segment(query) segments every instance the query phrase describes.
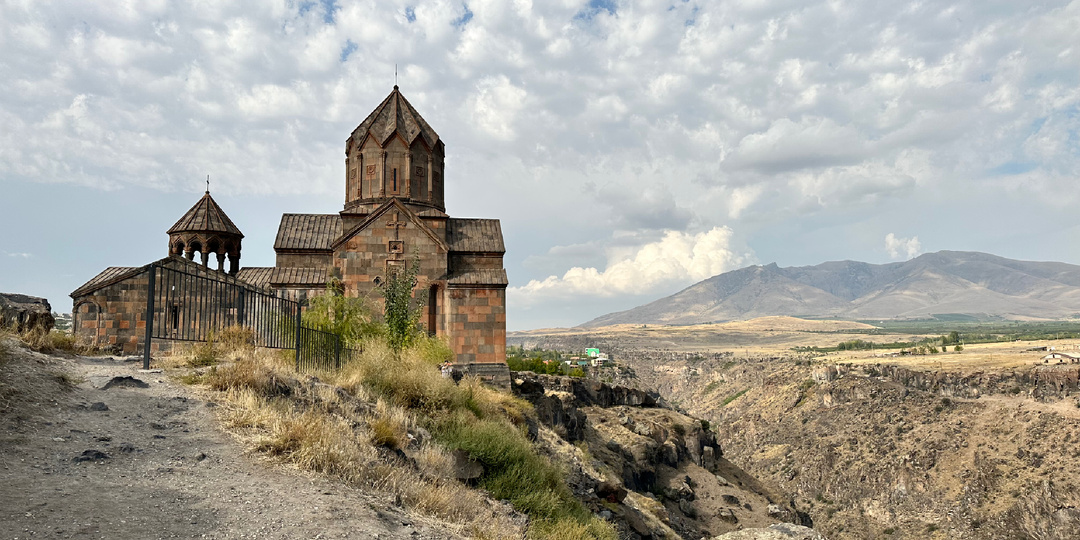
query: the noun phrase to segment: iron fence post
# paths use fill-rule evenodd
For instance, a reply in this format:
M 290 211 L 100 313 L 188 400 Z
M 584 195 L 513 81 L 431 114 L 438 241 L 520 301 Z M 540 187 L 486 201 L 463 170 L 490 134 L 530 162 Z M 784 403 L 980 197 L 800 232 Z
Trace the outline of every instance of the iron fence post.
M 296 305 L 295 328 L 296 326 L 295 335 L 295 343 L 296 351 L 295 355 L 297 372 L 301 371 L 300 370 L 301 344 L 301 312 L 300 305 L 298 302 Z
M 341 366 L 341 352 L 342 348 L 341 341 L 341 337 L 333 334 L 334 335 L 335 349 L 335 369 L 340 370 Z
M 152 263 L 149 267 L 149 273 L 147 289 L 148 298 L 145 319 L 145 333 L 144 346 L 143 369 L 150 370 L 151 345 L 153 332 L 153 319 L 155 307 L 155 295 L 156 297 L 155 285 L 156 265 Z

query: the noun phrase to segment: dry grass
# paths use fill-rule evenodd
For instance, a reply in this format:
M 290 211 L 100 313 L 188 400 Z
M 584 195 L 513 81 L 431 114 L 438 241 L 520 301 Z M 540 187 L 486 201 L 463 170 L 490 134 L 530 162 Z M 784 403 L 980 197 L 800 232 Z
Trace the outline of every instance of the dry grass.
M 559 469 L 535 453 L 522 428 L 532 406 L 469 378 L 456 385 L 437 370 L 439 344 L 428 343 L 396 355 L 386 346 L 368 344 L 361 359 L 338 373 L 322 373 L 319 379 L 297 380 L 288 365 L 272 352 L 247 353 L 231 364 L 212 367 L 201 380 L 211 389 L 223 393 L 222 419 L 257 451 L 279 460 L 342 479 L 349 484 L 390 492 L 412 509 L 452 524 L 466 535 L 482 538 L 522 537 L 522 532 L 504 512 L 493 512 L 489 497 L 456 481 L 448 448 L 463 448 L 488 469 L 480 484 L 496 498 L 507 499 L 534 518 L 527 535 L 532 538 L 615 538 L 611 526 L 591 516 L 569 492 Z
M 230 362 L 256 354 L 255 335 L 252 329 L 234 325 L 217 332 L 211 332 L 206 341 L 194 343 L 190 346 L 175 344 L 170 353 L 155 359 L 155 366 L 163 368 L 194 367 L 204 367 L 217 365 L 223 362 Z
M 683 352 L 704 352 L 733 351 L 739 356 L 789 354 L 794 346 L 833 347 L 839 342 L 855 339 L 889 341 L 910 341 L 920 339 L 925 336 L 891 334 L 880 336 L 867 336 L 863 331 L 873 327 L 862 323 L 847 321 L 826 321 L 808 320 L 791 317 L 774 316 L 734 322 L 683 326 L 651 325 L 613 325 L 608 327 L 548 329 L 509 333 L 508 338 L 549 338 L 554 341 L 580 337 L 593 341 L 612 341 L 620 343 L 622 347 L 649 350 L 661 349 Z
M 987 370 L 998 370 L 1021 369 L 1043 364 L 1041 359 L 1049 352 L 1028 350 L 1037 347 L 1054 347 L 1056 351 L 1080 356 L 1080 340 L 1061 339 L 1056 340 L 1016 341 L 965 345 L 962 352 L 949 351 L 935 354 L 894 357 L 882 357 L 880 352 L 868 351 L 855 351 L 829 354 L 827 358 L 831 361 L 854 364 L 891 364 L 904 366 L 913 369 L 936 371 L 951 371 L 965 373 Z M 1049 365 L 1054 365 L 1058 360 L 1052 360 Z
M 453 476 L 453 460 L 441 447 L 408 435 L 415 429 L 415 419 L 407 410 L 386 399 L 378 399 L 373 408 L 367 400 L 367 390 L 362 386 L 352 393 L 336 386 L 314 382 L 301 383 L 291 377 L 274 354 L 257 354 L 227 366 L 212 368 L 206 378 L 208 387 L 223 392 L 222 420 L 256 451 L 302 468 L 336 477 L 352 485 L 388 492 L 416 511 L 447 522 L 462 533 L 481 538 L 520 537 L 522 533 L 506 516 L 493 514 L 485 497 L 455 480 Z M 407 465 L 384 447 L 405 450 L 415 463 L 415 468 Z
M 48 330 L 40 327 L 36 327 L 19 333 L 7 332 L 16 336 L 29 349 L 46 354 L 60 352 L 71 354 L 86 355 L 100 354 L 101 350 L 91 345 L 88 341 L 70 333 L 54 330 Z

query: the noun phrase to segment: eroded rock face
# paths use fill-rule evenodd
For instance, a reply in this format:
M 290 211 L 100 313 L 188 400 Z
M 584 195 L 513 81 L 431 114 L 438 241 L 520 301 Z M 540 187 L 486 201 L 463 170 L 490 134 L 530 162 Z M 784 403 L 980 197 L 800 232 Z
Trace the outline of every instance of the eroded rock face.
M 667 407 L 654 394 L 597 381 L 517 372 L 512 386 L 516 394 L 532 403 L 539 421 L 552 429 L 554 441 L 540 441 L 560 462 L 567 465 L 567 478 L 572 490 L 594 512 L 614 522 L 623 538 L 701 538 L 742 527 L 763 527 L 785 518 L 796 522 L 799 514 L 786 500 L 725 459 L 710 424 Z M 766 514 L 771 507 L 775 516 Z
M 47 299 L 20 294 L 0 293 L 0 326 L 16 329 L 18 331 L 23 331 L 38 327 L 48 330 L 52 329 L 55 323 L 51 307 Z
M 809 528 L 787 523 L 773 524 L 767 528 L 746 529 L 717 536 L 712 540 L 825 540 L 824 536 Z
M 658 394 L 628 387 L 611 385 L 591 379 L 537 374 L 517 371 L 514 375 L 514 389 L 517 394 L 534 394 L 542 389 L 548 392 L 571 394 L 577 407 L 589 406 L 610 407 L 616 406 L 655 407 L 664 405 Z

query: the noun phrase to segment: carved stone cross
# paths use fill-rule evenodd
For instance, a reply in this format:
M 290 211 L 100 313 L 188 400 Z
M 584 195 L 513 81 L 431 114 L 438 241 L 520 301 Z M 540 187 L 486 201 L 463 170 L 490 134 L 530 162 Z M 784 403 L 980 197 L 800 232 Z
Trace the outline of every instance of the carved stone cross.
M 400 212 L 396 212 L 394 220 L 387 222 L 386 227 L 394 229 L 394 238 L 398 240 L 398 233 L 400 229 L 407 226 L 407 221 L 402 221 Z

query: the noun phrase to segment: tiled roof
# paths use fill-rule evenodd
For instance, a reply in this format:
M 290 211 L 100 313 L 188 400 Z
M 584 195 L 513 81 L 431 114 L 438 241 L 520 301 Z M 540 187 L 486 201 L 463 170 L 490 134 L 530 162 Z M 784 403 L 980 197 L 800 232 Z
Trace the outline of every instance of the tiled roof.
M 308 268 L 276 267 L 249 267 L 241 269 L 238 275 L 239 279 L 256 286 L 262 287 L 275 286 L 307 286 L 324 287 L 329 279 L 326 269 Z
M 143 270 L 144 267 L 109 267 L 85 283 L 70 294 L 73 299 L 83 295 L 136 274 Z
M 244 236 L 213 199 L 207 191 L 202 198 L 182 217 L 167 231 L 168 235 L 178 232 L 216 232 L 232 234 L 242 237 Z
M 359 144 L 369 132 L 382 147 L 396 131 L 410 146 L 416 139 L 421 138 L 429 148 L 434 148 L 439 137 L 431 127 L 402 95 L 395 84 L 393 91 L 383 101 L 351 134 L 350 139 L 353 143 Z
M 242 267 L 237 274 L 237 278 L 245 282 L 258 287 L 267 287 L 270 281 L 270 278 L 274 269 L 273 267 Z
M 504 253 L 505 249 L 499 219 L 472 219 L 450 218 L 447 223 L 447 242 L 451 251 L 460 252 L 491 252 Z
M 342 234 L 342 221 L 339 214 L 283 214 L 274 246 L 274 250 L 321 250 L 330 251 L 332 243 Z
M 328 275 L 326 269 L 312 268 L 300 268 L 284 267 L 282 268 L 275 268 L 270 280 L 271 285 L 302 285 L 325 286 L 328 279 Z
M 472 269 L 456 272 L 447 278 L 447 283 L 451 285 L 481 286 L 482 285 L 499 285 L 503 286 L 508 285 L 508 279 L 505 269 Z

